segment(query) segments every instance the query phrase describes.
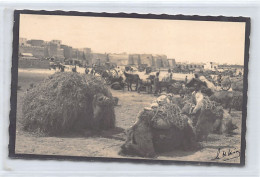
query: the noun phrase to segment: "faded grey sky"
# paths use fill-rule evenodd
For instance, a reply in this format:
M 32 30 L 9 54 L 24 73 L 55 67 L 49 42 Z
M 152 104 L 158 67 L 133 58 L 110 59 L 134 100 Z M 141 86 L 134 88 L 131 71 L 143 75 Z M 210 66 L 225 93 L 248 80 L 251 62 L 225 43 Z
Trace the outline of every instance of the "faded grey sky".
M 170 58 L 174 58 L 178 61 L 203 62 L 212 61 L 221 63 L 244 64 L 245 22 L 213 22 L 199 21 L 177 20 L 136 19 L 132 18 L 89 17 L 46 15 L 37 15 L 21 14 L 20 19 L 20 37 L 31 39 L 40 39 L 48 41 L 55 39 L 62 40 L 62 43 L 78 48 L 90 47 L 95 52 L 119 53 L 123 52 L 132 53 L 141 53 L 164 54 Z

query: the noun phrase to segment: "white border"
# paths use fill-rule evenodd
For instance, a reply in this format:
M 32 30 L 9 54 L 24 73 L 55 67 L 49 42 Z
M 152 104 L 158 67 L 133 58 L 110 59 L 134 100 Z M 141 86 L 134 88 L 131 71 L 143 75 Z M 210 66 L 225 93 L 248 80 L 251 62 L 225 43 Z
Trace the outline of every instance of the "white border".
M 243 0 L 229 1 L 200 1 L 196 3 L 193 1 L 152 1 L 115 1 L 65 1 L 59 1 L 48 0 L 44 1 L 37 1 L 37 3 L 31 3 L 34 1 L 16 1 L 0 2 L 0 143 L 0 161 L 0 176 L 92 176 L 188 176 L 260 176 L 259 169 L 259 123 L 260 115 L 258 110 L 260 107 L 260 96 L 259 92 L 260 88 L 259 70 L 260 66 L 260 43 L 259 39 L 260 35 L 260 5 L 259 1 L 247 1 Z M 240 16 L 251 17 L 250 51 L 249 66 L 248 109 L 246 139 L 247 143 L 246 152 L 246 167 L 215 167 L 191 165 L 186 166 L 182 165 L 161 165 L 106 162 L 107 163 L 95 162 L 78 162 L 49 160 L 44 161 L 30 160 L 14 160 L 8 159 L 8 131 L 10 103 L 10 93 L 11 73 L 13 12 L 14 9 L 47 10 L 55 10 L 91 12 L 106 12 L 115 13 L 119 12 L 144 14 L 148 13 L 159 14 L 165 13 L 174 15 L 178 14 L 191 15 L 209 15 L 216 16 L 220 15 L 229 16 Z

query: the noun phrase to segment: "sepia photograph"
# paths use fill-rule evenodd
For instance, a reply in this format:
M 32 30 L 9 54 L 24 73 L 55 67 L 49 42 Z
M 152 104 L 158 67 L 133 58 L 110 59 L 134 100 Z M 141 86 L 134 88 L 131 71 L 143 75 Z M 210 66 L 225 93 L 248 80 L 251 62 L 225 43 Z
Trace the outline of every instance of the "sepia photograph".
M 31 11 L 27 10 L 15 12 L 13 52 L 11 110 L 9 131 L 10 135 L 9 157 L 39 159 L 46 157 L 56 159 L 82 158 L 88 160 L 103 159 L 172 162 L 182 162 L 245 165 L 245 140 L 247 105 L 247 83 L 250 18 L 246 17 L 218 17 L 159 15 L 121 14 L 98 13 Z

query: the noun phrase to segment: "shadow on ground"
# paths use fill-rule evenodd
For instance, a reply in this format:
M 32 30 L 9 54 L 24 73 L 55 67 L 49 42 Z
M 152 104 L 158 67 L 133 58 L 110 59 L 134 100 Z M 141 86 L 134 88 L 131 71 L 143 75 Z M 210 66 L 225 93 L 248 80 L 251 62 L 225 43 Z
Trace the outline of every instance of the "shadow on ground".
M 73 132 L 68 132 L 63 135 L 58 136 L 58 137 L 63 138 L 83 138 L 96 137 L 112 139 L 124 141 L 125 139 L 125 131 L 124 129 L 119 127 L 115 127 L 114 129 L 108 130 L 97 131 L 89 130 L 81 130 L 71 133 Z

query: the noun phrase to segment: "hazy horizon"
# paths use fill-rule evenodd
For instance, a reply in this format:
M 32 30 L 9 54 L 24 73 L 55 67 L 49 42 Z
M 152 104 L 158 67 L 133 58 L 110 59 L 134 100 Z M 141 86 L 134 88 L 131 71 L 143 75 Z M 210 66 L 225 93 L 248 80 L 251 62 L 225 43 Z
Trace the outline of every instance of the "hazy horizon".
M 202 21 L 176 20 L 139 19 L 131 18 L 92 17 L 48 15 L 42 15 L 20 14 L 20 38 L 37 39 L 46 41 L 57 40 L 61 40 L 63 44 L 71 46 L 74 48 L 91 48 L 92 52 L 107 53 L 121 53 L 160 54 L 167 55 L 168 58 L 173 58 L 178 62 L 206 62 L 210 61 L 220 63 L 237 64 L 244 65 L 245 22 L 224 22 Z

